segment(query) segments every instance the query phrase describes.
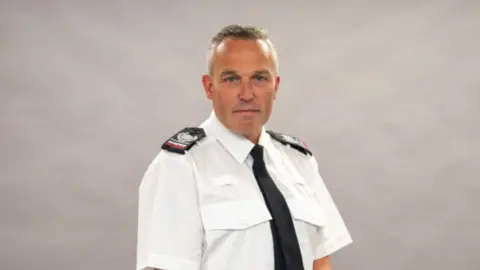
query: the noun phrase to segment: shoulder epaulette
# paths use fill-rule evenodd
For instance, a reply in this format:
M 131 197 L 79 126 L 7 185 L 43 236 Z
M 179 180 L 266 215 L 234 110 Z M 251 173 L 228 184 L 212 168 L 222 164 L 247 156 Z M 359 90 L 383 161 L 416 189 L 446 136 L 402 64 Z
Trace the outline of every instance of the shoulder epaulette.
M 271 135 L 272 138 L 276 140 L 285 145 L 288 145 L 306 155 L 312 155 L 312 152 L 309 150 L 304 142 L 297 138 L 287 134 L 276 132 L 267 129 L 267 133 Z
M 201 128 L 195 127 L 186 127 L 175 134 L 166 141 L 163 144 L 161 148 L 167 151 L 174 152 L 180 154 L 184 154 L 199 141 L 206 137 L 205 131 Z

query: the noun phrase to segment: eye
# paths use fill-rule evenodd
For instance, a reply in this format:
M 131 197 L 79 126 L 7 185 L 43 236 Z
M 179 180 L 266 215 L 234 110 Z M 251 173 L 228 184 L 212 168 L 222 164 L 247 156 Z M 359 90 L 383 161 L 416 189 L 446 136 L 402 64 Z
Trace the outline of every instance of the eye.
M 254 75 L 254 79 L 260 81 L 267 81 L 268 79 L 268 77 L 263 75 Z
M 239 77 L 237 76 L 230 76 L 223 78 L 223 82 L 232 83 L 238 82 L 239 81 Z

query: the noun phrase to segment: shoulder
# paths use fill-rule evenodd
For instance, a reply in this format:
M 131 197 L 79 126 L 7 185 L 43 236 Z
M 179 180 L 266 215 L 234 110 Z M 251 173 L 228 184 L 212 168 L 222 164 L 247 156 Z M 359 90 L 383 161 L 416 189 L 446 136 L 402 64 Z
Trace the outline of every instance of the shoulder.
M 305 142 L 297 137 L 291 135 L 286 133 L 278 132 L 270 130 L 265 131 L 275 140 L 286 146 L 294 149 L 307 156 L 311 156 L 313 155 L 311 151 L 307 146 Z
M 194 127 L 185 127 L 172 135 L 161 144 L 161 149 L 147 167 L 142 183 L 156 182 L 160 179 L 181 179 L 188 178 L 194 168 L 192 156 L 186 154 L 194 149 L 193 148 L 206 138 L 206 134 L 202 128 Z M 168 181 L 172 184 L 179 181 Z
M 162 143 L 161 149 L 164 151 L 181 155 L 185 155 L 189 151 L 196 145 L 206 138 L 206 134 L 203 128 L 197 127 L 185 127 L 175 133 Z

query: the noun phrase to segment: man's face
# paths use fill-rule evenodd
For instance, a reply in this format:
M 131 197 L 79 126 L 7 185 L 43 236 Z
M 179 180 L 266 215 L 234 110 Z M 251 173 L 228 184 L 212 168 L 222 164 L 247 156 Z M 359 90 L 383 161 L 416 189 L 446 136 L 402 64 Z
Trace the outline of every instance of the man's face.
M 228 128 L 237 134 L 246 136 L 250 139 L 257 140 L 262 127 L 269 119 L 279 83 L 280 78 L 277 74 L 271 48 L 266 41 L 260 40 L 227 39 L 218 45 L 213 58 L 212 74 L 203 76 L 203 83 L 207 97 L 212 100 L 215 113 L 221 122 Z

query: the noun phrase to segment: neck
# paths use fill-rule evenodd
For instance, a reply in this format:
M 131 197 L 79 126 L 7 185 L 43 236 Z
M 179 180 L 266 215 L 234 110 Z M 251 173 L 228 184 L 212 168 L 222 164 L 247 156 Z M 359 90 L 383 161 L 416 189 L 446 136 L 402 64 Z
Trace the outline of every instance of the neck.
M 248 134 L 244 135 L 245 137 L 253 143 L 256 144 L 258 144 L 261 132 L 262 131 L 251 134 Z

